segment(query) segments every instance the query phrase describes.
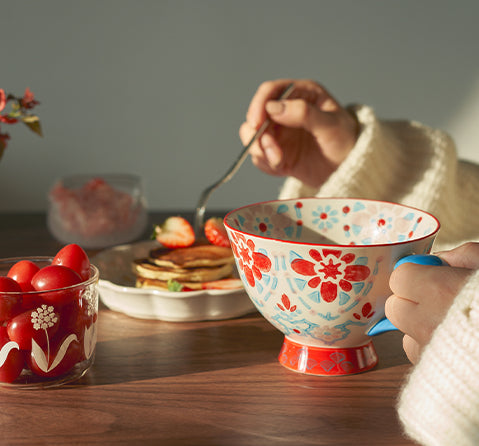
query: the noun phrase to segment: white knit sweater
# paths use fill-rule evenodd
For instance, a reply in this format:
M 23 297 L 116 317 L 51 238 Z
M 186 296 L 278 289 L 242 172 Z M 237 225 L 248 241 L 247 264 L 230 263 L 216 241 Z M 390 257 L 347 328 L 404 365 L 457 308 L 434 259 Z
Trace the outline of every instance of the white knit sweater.
M 441 228 L 433 250 L 442 250 L 457 246 L 466 241 L 479 241 L 479 165 L 457 160 L 454 143 L 444 132 L 432 129 L 416 122 L 402 121 L 379 121 L 369 107 L 359 106 L 350 108 L 356 115 L 361 126 L 361 132 L 356 145 L 348 157 L 319 189 L 310 188 L 295 178 L 286 179 L 279 198 L 288 198 L 308 196 L 374 198 L 406 204 L 431 212 L 440 220 Z M 479 270 L 471 278 L 458 295 L 444 320 L 434 333 L 432 339 L 408 378 L 400 396 L 398 412 L 407 434 L 420 443 L 426 445 L 479 445 Z

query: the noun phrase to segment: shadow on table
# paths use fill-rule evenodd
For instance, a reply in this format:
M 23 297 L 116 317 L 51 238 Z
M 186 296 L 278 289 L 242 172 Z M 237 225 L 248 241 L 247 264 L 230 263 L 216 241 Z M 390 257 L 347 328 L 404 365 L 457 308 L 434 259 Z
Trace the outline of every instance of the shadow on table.
M 102 385 L 153 379 L 271 363 L 276 362 L 282 344 L 283 336 L 279 331 L 263 329 L 253 324 L 206 327 L 188 330 L 176 330 L 148 336 L 124 338 L 117 340 L 97 343 L 95 364 L 87 375 L 79 383 L 85 385 Z M 388 368 L 409 363 L 402 349 L 402 334 L 397 331 L 377 336 L 374 341 L 379 357 L 379 363 L 375 370 Z
M 405 364 L 409 365 L 410 363 L 402 347 L 403 334 L 398 331 L 392 331 L 374 337 L 373 340 L 379 359 L 378 365 L 375 370 L 388 368 Z
M 255 365 L 275 361 L 281 347 L 283 337 L 280 332 L 264 330 L 254 325 L 236 325 L 234 326 L 219 326 L 188 330 L 181 330 L 147 336 L 126 338 L 98 343 L 96 347 L 96 354 L 94 366 L 80 383 L 87 385 L 101 385 L 152 379 Z

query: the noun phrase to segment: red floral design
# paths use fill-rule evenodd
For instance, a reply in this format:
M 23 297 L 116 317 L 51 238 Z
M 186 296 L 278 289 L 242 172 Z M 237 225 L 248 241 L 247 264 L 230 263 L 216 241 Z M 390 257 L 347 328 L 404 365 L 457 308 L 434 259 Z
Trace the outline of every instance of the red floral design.
M 233 233 L 232 249 L 238 262 L 239 267 L 243 272 L 250 286 L 254 287 L 257 280 L 262 280 L 262 273 L 270 271 L 272 264 L 270 259 L 264 254 L 255 251 L 255 245 L 252 239 L 247 239 L 243 234 Z
M 292 312 L 296 311 L 297 307 L 296 305 L 291 306 L 291 303 L 289 298 L 286 294 L 282 294 L 281 300 L 282 304 L 281 303 L 277 303 L 277 306 L 283 311 L 288 311 Z
M 349 253 L 342 255 L 342 251 L 337 249 L 322 249 L 321 252 L 316 249 L 312 249 L 308 252 L 313 261 L 302 259 L 296 259 L 291 262 L 292 269 L 297 273 L 306 276 L 311 276 L 307 284 L 312 288 L 320 287 L 321 297 L 327 302 L 332 302 L 337 298 L 338 292 L 338 287 L 345 292 L 352 291 L 352 282 L 360 282 L 365 280 L 370 274 L 370 269 L 364 265 L 356 265 L 352 263 L 355 259 L 355 254 Z
M 371 303 L 368 302 L 364 304 L 361 311 L 363 317 L 370 319 L 375 313 L 375 311 L 373 311 Z M 356 319 L 360 320 L 361 319 L 361 315 L 357 313 L 354 313 L 353 315 Z

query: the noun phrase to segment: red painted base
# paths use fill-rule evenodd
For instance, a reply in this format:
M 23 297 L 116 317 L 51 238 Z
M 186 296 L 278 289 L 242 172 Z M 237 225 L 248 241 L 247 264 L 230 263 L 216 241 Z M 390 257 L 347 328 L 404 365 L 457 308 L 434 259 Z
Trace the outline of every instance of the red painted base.
M 329 376 L 349 375 L 364 372 L 373 368 L 378 363 L 378 358 L 374 347 L 372 341 L 362 346 L 349 348 L 321 347 L 308 346 L 299 344 L 285 337 L 284 342 L 279 357 L 279 362 L 287 368 L 297 372 L 314 375 Z

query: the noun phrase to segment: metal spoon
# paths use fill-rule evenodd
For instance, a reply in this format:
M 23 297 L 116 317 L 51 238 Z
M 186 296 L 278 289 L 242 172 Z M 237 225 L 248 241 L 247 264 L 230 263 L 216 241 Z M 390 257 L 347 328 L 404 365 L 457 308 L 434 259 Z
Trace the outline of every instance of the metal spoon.
M 204 216 L 207 202 L 212 192 L 221 185 L 229 181 L 239 169 L 247 157 L 249 149 L 252 145 L 265 131 L 271 121 L 266 119 L 242 151 L 237 159 L 223 177 L 213 184 L 203 190 L 196 207 L 194 223 L 195 234 L 199 239 L 202 235 L 204 220 Z M 278 99 L 278 100 L 285 99 L 290 95 L 294 88 L 294 83 L 290 83 L 286 88 Z

